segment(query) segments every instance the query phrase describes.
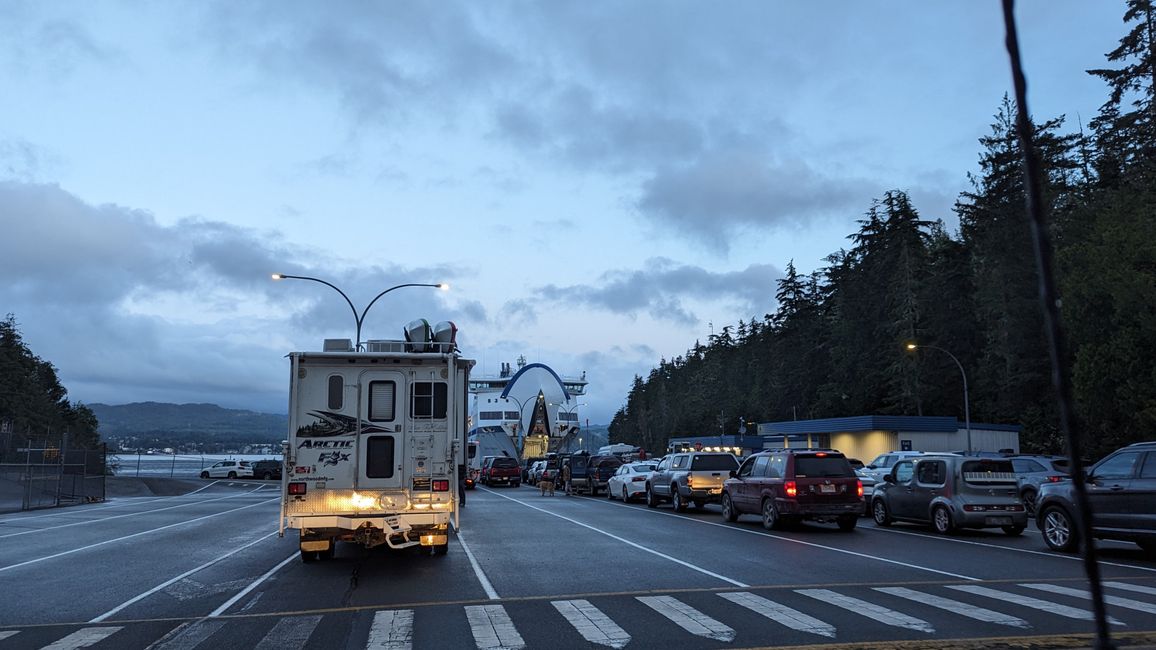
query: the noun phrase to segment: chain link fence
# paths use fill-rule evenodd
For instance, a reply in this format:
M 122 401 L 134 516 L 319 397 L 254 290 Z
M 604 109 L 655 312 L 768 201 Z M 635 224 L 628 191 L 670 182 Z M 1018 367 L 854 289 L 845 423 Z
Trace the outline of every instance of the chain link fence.
M 61 448 L 61 439 L 26 439 L 21 442 L 6 444 L 0 451 L 0 511 L 9 512 L 101 501 L 105 500 L 105 486 L 107 451 L 104 445 L 97 449 L 83 449 Z

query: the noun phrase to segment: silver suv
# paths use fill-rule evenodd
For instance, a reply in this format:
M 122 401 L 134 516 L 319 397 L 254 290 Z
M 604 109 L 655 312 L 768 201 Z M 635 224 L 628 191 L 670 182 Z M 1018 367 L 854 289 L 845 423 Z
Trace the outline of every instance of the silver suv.
M 924 455 L 924 452 L 918 451 L 893 451 L 887 453 L 881 454 L 863 468 L 862 471 L 856 472 L 861 476 L 866 476 L 874 480 L 878 484 L 884 481 L 883 476 L 889 473 L 897 462 L 904 459 Z
M 877 525 L 888 526 L 895 520 L 930 523 L 937 532 L 945 534 L 960 528 L 979 528 L 1000 527 L 1007 535 L 1021 535 L 1027 524 L 1028 516 L 1019 495 L 1017 480 L 1011 461 L 1004 459 L 929 454 L 898 461 L 875 489 L 872 498 L 872 514 Z
M 653 508 L 665 501 L 671 501 L 676 511 L 685 511 L 691 502 L 699 509 L 707 503 L 721 503 L 723 483 L 739 465 L 734 454 L 717 452 L 688 452 L 669 455 L 661 460 L 656 468 L 649 476 L 645 486 L 647 506 Z

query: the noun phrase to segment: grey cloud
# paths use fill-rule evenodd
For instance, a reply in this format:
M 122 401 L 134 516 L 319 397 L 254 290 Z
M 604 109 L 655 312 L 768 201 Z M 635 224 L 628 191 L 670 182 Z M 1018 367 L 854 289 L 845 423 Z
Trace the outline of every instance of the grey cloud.
M 875 187 L 865 181 L 827 177 L 800 160 L 777 162 L 755 152 L 740 150 L 729 150 L 715 153 L 686 165 L 664 167 L 644 183 L 637 207 L 642 215 L 661 225 L 669 225 L 720 252 L 728 250 L 730 236 L 743 226 L 802 228 L 812 219 L 829 217 L 839 212 L 856 210 Z
M 547 285 L 534 290 L 541 298 L 555 301 L 572 300 L 596 308 L 631 316 L 644 312 L 657 319 L 688 325 L 697 324 L 698 318 L 681 303 L 688 298 L 703 300 L 731 299 L 740 303 L 741 308 L 749 312 L 769 309 L 774 300 L 775 282 L 783 273 L 772 265 L 756 264 L 735 272 L 713 273 L 700 267 L 678 264 L 663 258 L 655 258 L 647 261 L 643 269 L 631 271 L 611 271 L 602 275 L 597 284 L 567 286 Z

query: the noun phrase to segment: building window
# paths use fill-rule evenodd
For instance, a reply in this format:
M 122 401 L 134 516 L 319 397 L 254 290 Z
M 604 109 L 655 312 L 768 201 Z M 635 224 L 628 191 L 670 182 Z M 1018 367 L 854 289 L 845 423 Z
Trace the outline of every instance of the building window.
M 366 454 L 367 459 L 366 466 L 366 477 L 371 478 L 392 478 L 394 474 L 394 459 L 395 441 L 393 436 L 372 436 L 367 439 Z

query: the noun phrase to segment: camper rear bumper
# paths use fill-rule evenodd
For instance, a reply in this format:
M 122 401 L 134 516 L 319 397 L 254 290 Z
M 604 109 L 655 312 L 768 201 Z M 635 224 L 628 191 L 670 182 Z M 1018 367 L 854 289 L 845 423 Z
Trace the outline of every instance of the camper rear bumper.
M 443 527 L 450 522 L 450 513 L 446 512 L 426 513 L 383 516 L 316 515 L 308 516 L 287 516 L 286 527 L 302 530 L 307 529 L 328 529 L 355 530 L 365 525 L 384 530 L 393 530 L 414 528 Z

